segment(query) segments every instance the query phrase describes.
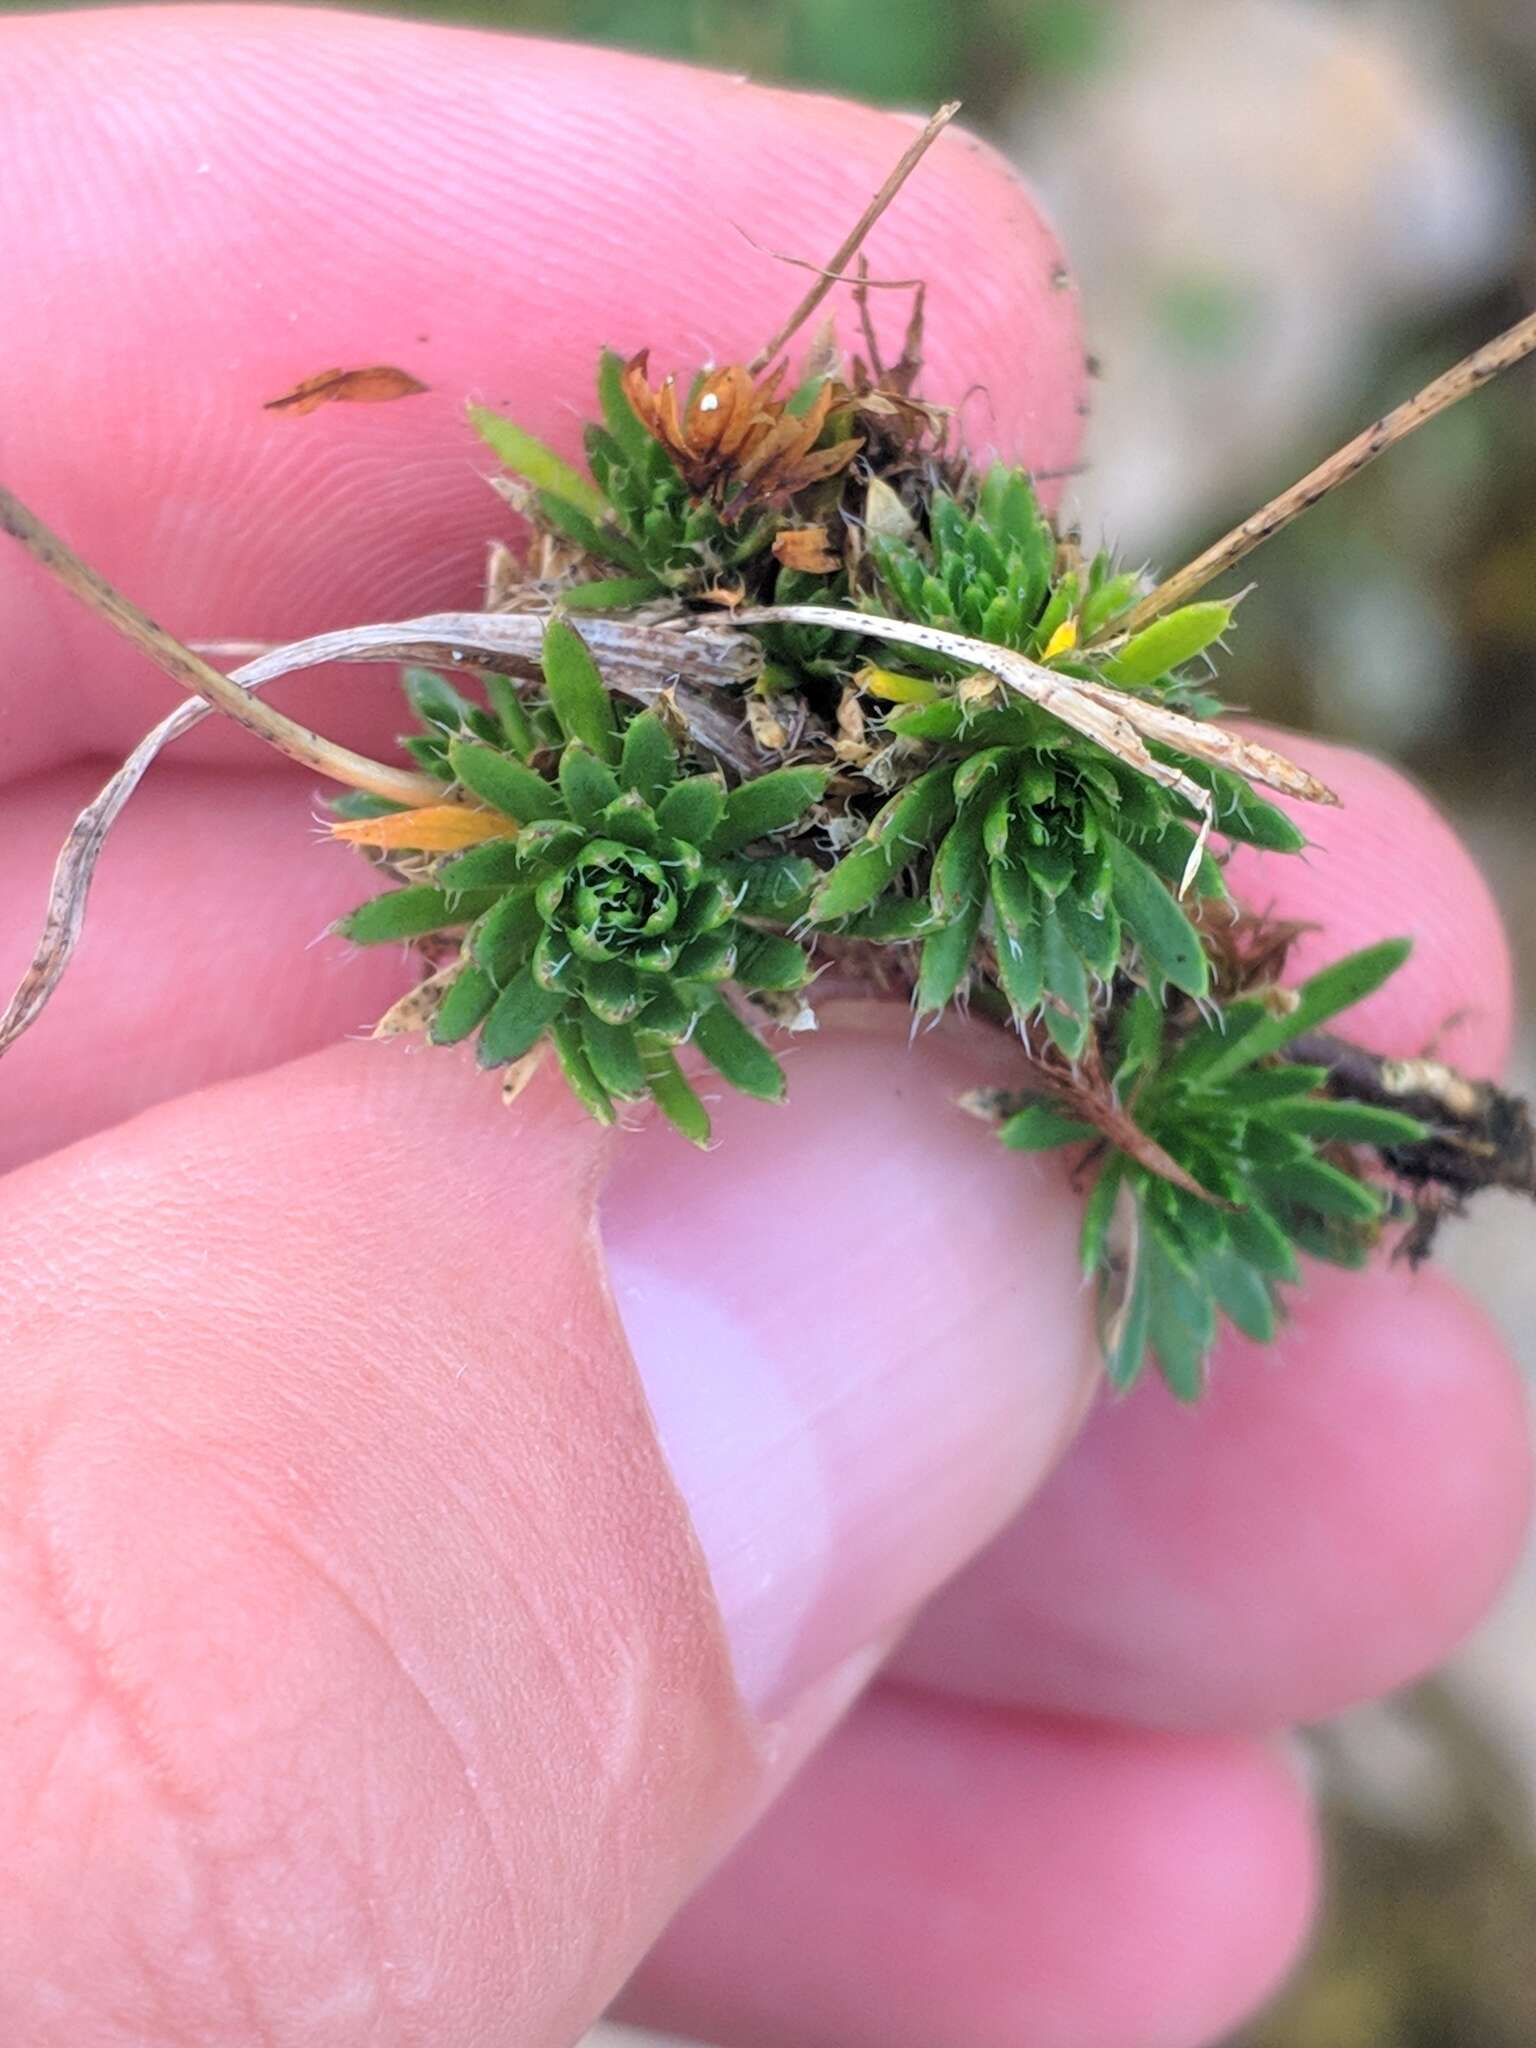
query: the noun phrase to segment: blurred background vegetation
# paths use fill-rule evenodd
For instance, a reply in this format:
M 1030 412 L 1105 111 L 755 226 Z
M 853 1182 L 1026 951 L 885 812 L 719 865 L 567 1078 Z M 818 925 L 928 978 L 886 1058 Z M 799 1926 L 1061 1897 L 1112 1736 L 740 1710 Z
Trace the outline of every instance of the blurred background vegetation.
M 1070 249 L 1099 373 L 1087 458 L 1067 504 L 1091 536 L 1107 532 L 1132 559 L 1181 560 L 1381 410 L 1524 311 L 1536 298 L 1536 8 L 1527 0 L 845 0 L 419 0 L 391 11 L 606 43 L 921 109 L 960 96 L 967 122 L 1003 147 L 1042 194 Z M 1471 840 L 1501 895 L 1536 1011 L 1536 486 L 1536 370 L 1528 366 L 1427 431 L 1262 552 L 1222 686 L 1232 700 L 1392 755 L 1424 780 Z M 1314 1738 L 1333 1842 L 1331 1906 L 1311 1965 L 1242 2048 L 1533 2048 L 1536 2043 L 1536 1832 L 1536 1574 L 1530 1574 L 1445 1680 Z M 1529 1360 L 1536 1358 L 1536 1302 L 1528 1218 L 1507 1205 L 1462 1228 L 1447 1245 Z M 1520 1053 L 1527 1087 L 1536 1075 L 1531 1044 Z

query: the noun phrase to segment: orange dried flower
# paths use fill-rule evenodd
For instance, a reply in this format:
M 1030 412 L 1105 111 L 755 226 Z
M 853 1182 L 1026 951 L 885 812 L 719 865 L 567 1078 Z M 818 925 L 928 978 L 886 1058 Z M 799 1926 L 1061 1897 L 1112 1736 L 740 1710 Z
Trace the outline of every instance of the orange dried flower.
M 803 414 L 792 414 L 777 393 L 786 367 L 781 363 L 759 382 L 741 365 L 731 365 L 704 376 L 685 409 L 680 409 L 675 380 L 670 374 L 655 388 L 647 379 L 648 352 L 641 351 L 626 365 L 622 380 L 624 393 L 640 421 L 671 455 L 690 490 L 738 510 L 747 503 L 791 493 L 840 472 L 863 445 L 859 437 L 848 437 L 820 450 L 814 446 L 835 404 L 849 396 L 843 387 L 827 380 Z

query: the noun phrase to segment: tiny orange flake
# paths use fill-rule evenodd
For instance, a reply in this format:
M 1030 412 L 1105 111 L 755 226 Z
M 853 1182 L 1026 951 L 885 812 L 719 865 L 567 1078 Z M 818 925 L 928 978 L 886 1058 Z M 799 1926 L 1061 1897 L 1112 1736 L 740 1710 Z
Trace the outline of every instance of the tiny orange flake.
M 277 398 L 264 403 L 265 410 L 304 415 L 332 402 L 381 403 L 423 393 L 429 388 L 409 372 L 386 364 L 351 370 L 333 368 L 310 377 Z

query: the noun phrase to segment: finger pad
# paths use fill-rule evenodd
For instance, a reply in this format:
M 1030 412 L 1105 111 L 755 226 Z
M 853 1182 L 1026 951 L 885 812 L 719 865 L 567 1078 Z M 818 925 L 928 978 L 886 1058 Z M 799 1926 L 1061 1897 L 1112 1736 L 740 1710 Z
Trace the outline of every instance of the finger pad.
M 632 2003 L 659 2024 L 704 2029 L 750 2048 L 1042 2048 L 1189 2048 L 1214 2039 L 1265 1995 L 1291 1961 L 1309 1918 L 1315 1850 L 1304 1802 L 1289 1770 L 1259 1747 L 1064 1728 L 888 1692 L 863 1705 L 781 1805 L 684 1914 L 641 1975 Z
M 1 383 L 10 484 L 183 638 L 277 638 L 476 600 L 485 543 L 508 519 L 481 479 L 491 465 L 461 418 L 466 396 L 503 408 L 574 453 L 599 346 L 652 346 L 667 365 L 751 355 L 806 284 L 736 230 L 816 261 L 855 218 L 915 131 L 903 118 L 612 53 L 316 11 L 195 7 L 6 22 L 0 120 L 27 137 L 23 163 L 46 169 L 0 189 L 0 246 L 11 291 Z M 874 274 L 928 278 L 927 385 L 935 399 L 971 400 L 973 436 L 1046 469 L 1071 460 L 1082 371 L 1075 298 L 1060 286 L 1055 246 L 1027 195 L 987 149 L 952 133 L 869 238 Z M 79 743 L 122 745 L 168 693 L 30 567 L 0 564 L 0 641 L 28 647 L 44 707 L 8 713 L 15 773 Z M 384 406 L 330 406 L 301 419 L 263 413 L 262 403 L 325 367 L 396 362 L 432 387 L 427 395 Z M 394 708 L 337 708 L 301 684 L 290 698 L 325 706 L 329 730 L 375 741 L 395 730 Z M 877 294 L 876 321 L 893 344 L 905 318 L 905 294 Z
M 1520 1552 L 1531 1490 L 1525 1390 L 1487 1319 L 1439 1275 L 1376 1271 L 1355 1275 L 1316 1271 L 1272 1350 L 1232 1338 L 1218 1352 L 1212 1390 L 1196 1410 L 1178 1408 L 1156 1384 L 1099 1411 L 1063 1466 L 1016 1524 L 945 1593 L 904 1649 L 902 1669 L 926 1681 L 1043 1707 L 1175 1727 L 1271 1727 L 1320 1717 L 1407 1680 L 1443 1656 L 1483 1612 Z
M 1285 805 L 1313 843 L 1302 858 L 1241 848 L 1233 855 L 1228 881 L 1247 908 L 1316 924 L 1298 940 L 1290 964 L 1301 977 L 1357 948 L 1403 935 L 1415 942 L 1409 961 L 1380 991 L 1343 1015 L 1335 1028 L 1373 1050 L 1395 1057 L 1417 1057 L 1427 1051 L 1479 1075 L 1499 1073 L 1509 1054 L 1514 999 L 1512 960 L 1500 915 L 1488 885 L 1450 825 L 1419 786 L 1387 764 L 1357 752 L 1286 734 L 1271 737 L 1328 782 L 1341 797 L 1338 808 Z

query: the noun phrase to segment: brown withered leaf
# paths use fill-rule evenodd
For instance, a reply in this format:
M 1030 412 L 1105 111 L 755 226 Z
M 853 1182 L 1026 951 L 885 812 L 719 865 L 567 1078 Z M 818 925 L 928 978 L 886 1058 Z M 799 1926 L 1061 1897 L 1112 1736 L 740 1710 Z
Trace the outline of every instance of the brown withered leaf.
M 304 380 L 283 395 L 265 403 L 262 409 L 302 416 L 332 402 L 371 403 L 387 402 L 426 392 L 427 386 L 407 371 L 385 364 L 350 370 L 332 368 Z
M 818 524 L 800 528 L 784 528 L 777 533 L 772 544 L 773 555 L 785 568 L 810 574 L 822 574 L 834 572 L 839 566 L 838 556 L 829 548 L 829 536 L 826 527 Z

